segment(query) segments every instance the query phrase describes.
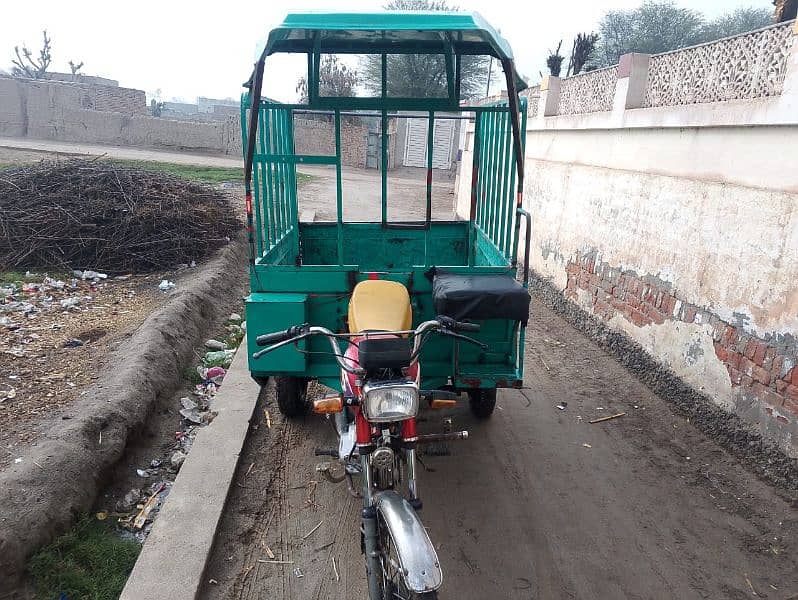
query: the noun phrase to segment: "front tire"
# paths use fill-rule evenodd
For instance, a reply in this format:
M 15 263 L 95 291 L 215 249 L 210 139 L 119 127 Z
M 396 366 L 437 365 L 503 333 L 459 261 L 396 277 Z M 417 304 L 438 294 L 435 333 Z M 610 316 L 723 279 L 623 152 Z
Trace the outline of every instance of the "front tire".
M 303 378 L 287 376 L 279 376 L 275 378 L 276 397 L 278 406 L 281 413 L 286 417 L 290 418 L 300 416 L 306 413 L 308 408 L 307 395 L 307 380 Z
M 493 389 L 473 389 L 468 391 L 470 407 L 473 414 L 477 419 L 489 419 L 495 410 L 497 391 L 494 387 Z

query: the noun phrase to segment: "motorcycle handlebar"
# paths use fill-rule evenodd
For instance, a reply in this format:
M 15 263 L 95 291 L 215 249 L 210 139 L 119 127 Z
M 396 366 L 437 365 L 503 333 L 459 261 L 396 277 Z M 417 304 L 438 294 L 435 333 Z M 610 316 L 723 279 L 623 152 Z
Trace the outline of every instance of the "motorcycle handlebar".
M 437 319 L 440 324 L 446 329 L 456 332 L 479 332 L 481 328 L 479 324 L 464 322 L 460 322 L 450 317 L 442 316 L 438 316 Z
M 288 340 L 301 334 L 308 326 L 308 324 L 302 324 L 304 325 L 292 326 L 285 330 L 261 335 L 256 338 L 256 344 L 259 346 L 267 346 Z

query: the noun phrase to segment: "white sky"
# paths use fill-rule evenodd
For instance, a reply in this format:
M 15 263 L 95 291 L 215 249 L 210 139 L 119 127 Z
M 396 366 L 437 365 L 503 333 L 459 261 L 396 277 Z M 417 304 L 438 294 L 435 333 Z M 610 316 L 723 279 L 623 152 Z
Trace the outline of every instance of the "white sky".
M 373 0 L 337 0 L 333 2 L 317 0 L 268 1 L 227 0 L 212 2 L 206 10 L 198 1 L 172 0 L 157 2 L 122 3 L 81 0 L 39 0 L 31 5 L 21 2 L 4 2 L 0 12 L 0 69 L 10 70 L 14 46 L 25 44 L 37 54 L 41 44 L 41 31 L 46 28 L 52 40 L 53 71 L 69 72 L 68 61 L 85 62 L 82 73 L 118 79 L 122 86 L 144 89 L 149 94 L 160 89 L 163 100 L 184 99 L 193 102 L 198 96 L 239 98 L 242 83 L 251 73 L 256 43 L 290 11 L 311 9 L 360 10 L 379 10 L 384 2 Z M 562 54 L 567 55 L 576 32 L 595 30 L 603 13 L 610 9 L 631 8 L 639 4 L 639 0 L 567 0 L 558 2 L 525 0 L 453 0 L 461 9 L 478 11 L 510 41 L 520 72 L 534 82 L 544 68 L 545 56 L 563 39 Z M 305 64 L 304 58 L 273 64 L 268 61 L 264 87 L 267 95 L 286 101 L 294 101 L 296 80 Z M 677 4 L 701 11 L 711 18 L 745 5 L 772 9 L 771 0 L 677 0 Z

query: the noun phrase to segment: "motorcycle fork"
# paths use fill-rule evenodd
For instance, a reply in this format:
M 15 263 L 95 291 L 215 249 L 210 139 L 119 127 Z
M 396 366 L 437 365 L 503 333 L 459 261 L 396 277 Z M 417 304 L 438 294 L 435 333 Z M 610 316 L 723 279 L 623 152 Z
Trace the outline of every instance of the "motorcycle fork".
M 364 548 L 366 563 L 369 594 L 370 600 L 381 600 L 382 596 L 380 582 L 381 565 L 379 551 L 377 520 L 377 512 L 373 504 L 372 492 L 373 492 L 371 467 L 370 462 L 370 451 L 364 452 L 361 448 L 361 463 L 363 478 L 363 501 L 364 505 L 361 513 Z

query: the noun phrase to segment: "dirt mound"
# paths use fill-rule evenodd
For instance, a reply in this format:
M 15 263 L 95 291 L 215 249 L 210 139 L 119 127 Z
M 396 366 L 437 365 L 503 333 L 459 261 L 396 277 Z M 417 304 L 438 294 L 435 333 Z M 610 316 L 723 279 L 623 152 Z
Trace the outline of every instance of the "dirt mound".
M 163 270 L 204 258 L 229 241 L 240 225 L 225 193 L 213 187 L 164 173 L 120 165 L 105 161 L 75 159 L 66 161 L 49 161 L 7 169 L 0 174 L 0 271 L 22 267 L 95 269 L 113 273 Z

